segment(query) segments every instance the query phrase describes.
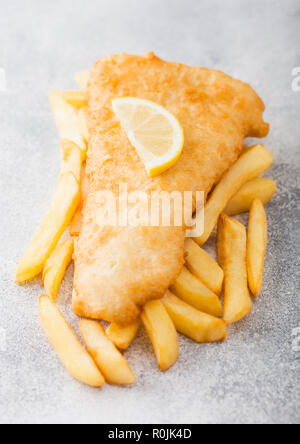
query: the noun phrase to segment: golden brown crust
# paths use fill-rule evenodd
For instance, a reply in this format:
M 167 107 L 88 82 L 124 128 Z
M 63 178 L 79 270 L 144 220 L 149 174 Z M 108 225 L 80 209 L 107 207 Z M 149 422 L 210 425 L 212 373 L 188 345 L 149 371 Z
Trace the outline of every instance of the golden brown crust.
M 242 151 L 245 136 L 266 136 L 269 127 L 262 119 L 264 105 L 251 87 L 220 72 L 206 69 L 165 62 L 150 53 L 145 56 L 116 55 L 107 57 L 97 62 L 92 71 L 88 88 L 89 104 L 89 127 L 91 135 L 86 171 L 90 182 L 90 190 L 84 209 L 83 228 L 75 249 L 75 273 L 73 307 L 78 315 L 129 324 L 138 314 L 140 306 L 149 300 L 162 297 L 181 271 L 184 260 L 184 229 L 172 227 L 100 227 L 97 221 L 97 214 L 101 209 L 97 193 L 104 189 L 117 193 L 119 183 L 127 183 L 128 191 L 143 190 L 149 194 L 153 190 L 203 191 L 207 194 L 228 168 L 235 162 Z M 184 128 L 185 142 L 183 154 L 176 165 L 157 178 L 151 179 L 147 176 L 145 169 L 112 110 L 111 99 L 125 96 L 131 96 L 154 101 L 164 106 L 178 118 Z

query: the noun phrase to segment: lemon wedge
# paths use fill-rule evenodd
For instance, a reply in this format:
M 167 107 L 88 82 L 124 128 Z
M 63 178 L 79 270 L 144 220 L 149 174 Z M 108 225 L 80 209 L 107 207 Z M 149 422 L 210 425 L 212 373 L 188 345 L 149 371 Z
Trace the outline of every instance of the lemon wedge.
M 113 109 L 128 137 L 131 143 L 136 150 L 150 177 L 154 177 L 159 175 L 174 165 L 180 157 L 183 149 L 184 141 L 184 132 L 178 120 L 168 111 L 163 107 L 151 101 L 130 97 L 125 97 L 112 100 L 112 105 Z

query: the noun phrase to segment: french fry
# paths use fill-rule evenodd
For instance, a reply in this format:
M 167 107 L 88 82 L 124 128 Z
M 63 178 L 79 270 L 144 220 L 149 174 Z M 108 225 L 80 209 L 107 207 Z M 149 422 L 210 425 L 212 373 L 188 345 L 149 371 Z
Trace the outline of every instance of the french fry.
M 75 74 L 75 79 L 79 87 L 80 88 L 85 91 L 87 88 L 88 83 L 90 75 L 90 70 L 84 70 L 86 71 L 82 71 Z
M 123 385 L 135 384 L 135 377 L 128 363 L 108 337 L 105 332 L 103 327 L 99 322 L 88 320 L 81 320 L 79 323 L 79 327 L 83 338 L 89 352 L 104 376 L 106 381 L 110 384 Z
M 217 228 L 218 226 L 217 233 L 217 250 L 218 262 L 220 266 L 224 269 L 224 226 L 223 219 L 227 217 L 226 216 L 225 213 L 222 213 L 219 218 Z
M 73 142 L 64 138 L 61 142 L 63 156 L 63 160 L 62 175 L 69 173 L 72 173 L 76 180 L 80 183 L 81 181 L 82 168 L 83 156 L 82 152 L 79 146 Z
M 72 220 L 70 226 L 70 235 L 75 237 L 79 236 L 82 227 L 83 217 L 83 212 L 82 214 L 84 201 L 86 200 L 89 190 L 89 183 L 88 178 L 84 171 L 83 170 L 81 185 L 81 199 L 80 203 Z
M 236 194 L 245 183 L 251 180 L 259 175 L 269 168 L 273 162 L 273 156 L 261 145 L 257 145 L 245 151 L 245 152 L 227 173 L 223 177 L 217 185 L 211 195 L 205 207 L 204 226 L 205 226 L 204 233 L 199 237 L 194 239 L 201 246 L 206 242 L 210 236 L 218 220 L 219 216 L 223 211 L 232 197 Z
M 272 198 L 276 192 L 276 184 L 273 180 L 266 178 L 257 178 L 248 182 L 234 195 L 225 208 L 224 213 L 230 216 L 236 215 L 245 212 L 249 211 L 252 203 L 255 198 L 260 198 L 263 204 L 266 205 Z
M 181 333 L 199 343 L 215 342 L 224 341 L 226 338 L 226 324 L 223 320 L 202 312 L 189 305 L 174 295 L 169 291 L 162 300 L 177 330 Z
M 171 291 L 187 303 L 197 309 L 213 316 L 219 317 L 222 316 L 223 310 L 222 305 L 220 301 L 218 296 L 209 289 L 196 277 L 185 267 L 184 267 L 180 275 L 177 279 L 174 284 L 171 288 Z
M 52 91 L 49 95 L 49 99 L 52 110 L 54 116 L 61 140 L 65 139 L 70 140 L 77 144 L 83 152 L 84 157 L 86 154 L 86 145 L 81 133 L 78 122 L 78 113 L 70 104 L 65 101 L 63 97 L 62 92 L 58 91 Z
M 160 300 L 155 300 L 147 303 L 145 306 L 141 316 L 142 320 L 154 349 L 159 368 L 162 371 L 166 371 L 175 364 L 178 358 L 179 351 L 178 338 L 176 330 L 173 323 L 166 310 L 163 304 Z
M 87 100 L 86 95 L 84 91 L 62 91 L 62 96 L 65 101 L 75 108 L 79 110 L 83 107 L 87 106 Z
M 54 250 L 62 235 L 72 219 L 80 201 L 80 187 L 72 173 L 63 174 L 59 182 L 57 190 L 47 213 L 24 254 L 19 263 L 16 272 L 16 282 L 19 283 L 32 279 L 43 271 L 44 265 Z
M 83 216 L 82 209 L 83 209 L 82 204 L 80 204 L 70 224 L 70 235 L 73 237 L 78 237 L 81 231 L 82 227 L 83 220 Z
M 248 231 L 247 248 L 247 261 L 248 281 L 250 289 L 256 299 L 259 295 L 262 284 L 265 254 L 267 245 L 267 220 L 266 215 L 262 201 L 256 197 L 253 202 L 250 210 Z
M 246 248 L 247 240 L 246 229 L 242 224 L 235 220 L 230 218 L 223 213 L 219 220 L 219 226 L 220 234 L 218 237 L 218 251 L 220 255 L 220 260 L 223 266 L 225 275 L 224 284 L 224 319 L 227 324 L 231 324 L 240 320 L 250 313 L 253 307 L 252 301 L 248 289 L 246 259 Z
M 60 286 L 63 279 L 65 275 L 67 269 L 71 262 L 74 249 L 74 239 L 67 239 L 67 240 L 58 245 L 53 252 L 47 261 L 44 268 L 42 281 L 47 295 L 52 301 L 56 301 Z
M 78 114 L 79 126 L 82 136 L 86 144 L 88 144 L 89 138 L 89 132 L 87 120 L 87 107 L 83 107 L 83 108 L 79 110 Z
M 89 192 L 89 180 L 85 170 L 85 167 L 83 170 L 81 184 L 81 197 L 83 202 L 86 200 Z
M 185 259 L 188 269 L 197 277 L 202 281 L 204 285 L 208 287 L 210 290 L 218 295 L 221 293 L 223 284 L 224 274 L 222 269 L 210 255 L 205 251 L 195 242 L 190 238 L 186 240 L 185 247 Z
M 83 383 L 93 387 L 100 387 L 104 385 L 105 381 L 102 375 L 96 366 L 93 360 L 81 344 L 70 326 L 54 303 L 46 296 L 42 295 L 39 300 L 39 310 L 43 328 L 49 341 L 63 364 L 72 377 Z
M 122 326 L 115 323 L 114 322 L 110 324 L 106 332 L 106 333 L 109 338 L 119 349 L 124 350 L 128 349 L 131 344 L 135 338 L 137 334 L 141 324 L 141 320 L 139 319 L 127 326 Z

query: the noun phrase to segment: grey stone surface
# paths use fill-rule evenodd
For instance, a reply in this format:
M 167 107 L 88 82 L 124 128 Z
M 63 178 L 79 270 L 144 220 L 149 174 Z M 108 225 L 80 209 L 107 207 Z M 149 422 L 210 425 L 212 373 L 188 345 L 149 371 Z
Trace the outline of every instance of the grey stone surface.
M 1 238 L 0 261 L 0 423 L 83 423 L 157 423 L 299 423 L 299 337 L 299 247 L 300 185 L 299 144 L 300 93 L 292 90 L 292 69 L 300 64 L 300 0 L 226 0 L 48 0 L 0 0 L 0 78 L 6 77 L 6 89 L 0 84 L 0 186 Z M 59 169 L 60 155 L 58 139 L 47 101 L 47 94 L 51 89 L 76 87 L 71 74 L 91 66 L 94 61 L 107 54 L 120 52 L 143 53 L 153 49 L 162 58 L 220 69 L 252 84 L 267 104 L 266 119 L 272 124 L 270 134 L 264 142 L 274 155 L 277 162 L 267 174 L 278 182 L 278 194 L 268 207 L 269 241 L 263 292 L 252 314 L 245 320 L 230 328 L 227 343 L 201 346 L 180 337 L 180 359 L 176 366 L 164 375 L 158 372 L 150 345 L 143 331 L 126 355 L 137 376 L 137 384 L 129 389 L 107 386 L 98 391 L 83 386 L 72 380 L 61 366 L 44 336 L 38 316 L 37 298 L 41 291 L 40 278 L 25 286 L 15 286 L 13 282 L 15 265 L 43 214 L 55 188 Z M 59 299 L 59 305 L 76 327 L 76 320 L 70 309 L 70 298 L 72 270 L 68 270 Z

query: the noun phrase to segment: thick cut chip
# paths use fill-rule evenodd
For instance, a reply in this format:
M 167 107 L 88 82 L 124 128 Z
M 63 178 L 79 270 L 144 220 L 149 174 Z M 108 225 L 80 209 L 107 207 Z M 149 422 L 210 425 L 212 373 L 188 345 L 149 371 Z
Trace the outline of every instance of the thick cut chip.
M 106 332 L 111 341 L 121 350 L 126 350 L 131 344 L 135 338 L 137 334 L 141 324 L 140 318 L 130 324 L 124 327 L 119 325 L 115 323 L 111 323 Z
M 64 100 L 75 108 L 80 109 L 87 106 L 87 101 L 85 93 L 81 91 L 62 91 L 62 96 Z
M 20 283 L 33 278 L 43 271 L 44 266 L 47 260 L 55 248 L 65 230 L 69 224 L 75 212 L 80 200 L 80 187 L 72 173 L 62 175 L 55 195 L 47 213 L 26 250 L 19 263 L 16 272 L 16 282 Z
M 223 212 L 229 216 L 233 216 L 245 212 L 249 211 L 252 203 L 255 198 L 260 198 L 263 204 L 266 205 L 272 198 L 276 192 L 276 184 L 273 180 L 266 178 L 255 178 L 244 185 L 233 197 L 229 202 Z
M 72 260 L 73 253 L 74 249 L 74 239 L 68 239 L 56 247 L 54 251 L 47 261 L 44 268 L 43 273 L 43 284 L 47 295 L 51 300 L 55 301 L 57 297 L 61 283 L 65 275 L 66 271 Z
M 126 385 L 135 384 L 135 377 L 128 363 L 106 334 L 102 325 L 95 321 L 85 320 L 81 320 L 79 323 L 80 330 L 87 348 L 109 384 Z
M 84 203 L 87 197 L 89 189 L 89 184 L 87 176 L 84 169 L 83 170 L 81 180 L 81 199 L 75 214 L 71 222 L 70 227 L 70 235 L 73 236 L 77 237 L 79 234 L 81 230 L 82 226 L 83 214 L 82 215 Z
M 85 154 L 86 149 L 86 145 L 84 141 L 79 127 L 78 116 L 77 111 L 65 100 L 61 91 L 52 91 L 49 95 L 49 99 L 53 114 L 57 127 L 59 134 L 61 140 L 66 139 L 70 140 L 77 144 L 82 150 Z
M 267 217 L 261 200 L 257 198 L 253 202 L 250 210 L 248 230 L 247 247 L 247 260 L 248 280 L 250 289 L 255 298 L 258 297 L 262 286 L 264 265 L 265 256 L 267 244 Z
M 225 341 L 227 335 L 226 328 L 226 324 L 223 320 L 197 310 L 178 298 L 169 291 L 162 300 L 177 330 L 186 336 L 200 343 Z
M 174 284 L 171 288 L 172 292 L 174 293 L 187 303 L 199 310 L 217 317 L 221 316 L 223 311 L 222 305 L 219 299 L 219 297 L 215 294 L 208 288 L 195 276 L 185 267 L 184 267 L 180 275 L 177 279 Z
M 81 132 L 83 138 L 86 144 L 88 144 L 89 137 L 89 133 L 87 121 L 87 107 L 84 107 L 79 110 L 78 114 L 79 128 Z
M 253 307 L 252 301 L 248 289 L 246 259 L 246 248 L 247 240 L 246 229 L 241 223 L 222 214 L 219 220 L 218 250 L 220 261 L 223 267 L 225 276 L 224 281 L 224 319 L 227 324 L 231 324 L 240 320 L 250 313 Z
M 192 239 L 187 239 L 185 246 L 185 258 L 187 266 L 193 274 L 194 274 L 209 288 L 215 293 L 220 294 L 222 289 L 224 276 L 223 270 L 221 268 L 211 256 L 204 250 L 197 245 Z
M 73 378 L 85 384 L 94 387 L 100 387 L 104 385 L 105 381 L 102 375 L 96 366 L 93 360 L 79 341 L 76 335 L 55 304 L 47 296 L 42 295 L 39 300 L 39 308 L 42 325 L 48 339 L 64 366 Z
M 61 176 L 68 173 L 72 173 L 79 184 L 81 181 L 82 168 L 83 154 L 79 146 L 73 142 L 65 139 L 61 141 L 63 156 L 63 163 Z
M 256 177 L 260 174 L 268 169 L 273 164 L 273 157 L 262 144 L 248 148 L 233 166 L 224 176 L 215 188 L 210 197 L 205 208 L 205 222 L 204 220 L 205 229 L 203 234 L 199 238 L 195 239 L 201 246 L 207 241 L 215 226 L 221 213 L 222 213 L 230 200 L 246 182 Z
M 176 330 L 173 323 L 161 301 L 150 301 L 145 306 L 141 316 L 145 327 L 152 344 L 159 368 L 163 371 L 167 370 L 175 364 L 178 358 L 179 351 L 178 338 Z

